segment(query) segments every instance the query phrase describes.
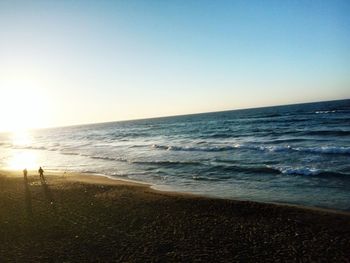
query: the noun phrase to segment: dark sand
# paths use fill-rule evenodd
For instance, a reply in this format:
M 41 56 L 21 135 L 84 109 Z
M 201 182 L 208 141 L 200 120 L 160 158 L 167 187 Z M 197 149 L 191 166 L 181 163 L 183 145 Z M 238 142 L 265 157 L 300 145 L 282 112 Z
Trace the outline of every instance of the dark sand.
M 86 177 L 74 175 L 46 175 L 46 184 L 41 182 L 38 176 L 32 176 L 30 171 L 27 181 L 8 172 L 0 172 L 0 262 L 121 262 L 289 262 L 350 262 L 350 214 L 270 204 L 213 199 L 155 191 L 146 186 L 95 177 Z

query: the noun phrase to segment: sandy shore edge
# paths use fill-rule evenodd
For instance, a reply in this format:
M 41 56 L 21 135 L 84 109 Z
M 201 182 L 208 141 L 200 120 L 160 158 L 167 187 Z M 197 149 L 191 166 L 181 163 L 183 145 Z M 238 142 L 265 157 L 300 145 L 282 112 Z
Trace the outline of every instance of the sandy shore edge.
M 306 211 L 310 211 L 326 213 L 337 214 L 341 215 L 350 216 L 350 212 L 341 210 L 318 207 L 300 205 L 296 204 L 285 203 L 279 202 L 264 202 L 247 200 L 223 198 L 203 195 L 186 192 L 182 192 L 176 191 L 155 189 L 152 184 L 147 183 L 124 178 L 112 177 L 107 175 L 90 173 L 57 171 L 48 170 L 44 173 L 49 177 L 54 177 L 58 179 L 63 179 L 68 182 L 78 182 L 82 183 L 99 185 L 122 186 L 131 186 L 145 188 L 149 191 L 159 194 L 170 196 L 176 196 L 188 198 L 215 200 L 224 200 L 236 202 L 249 203 L 254 203 L 264 205 L 273 205 L 281 207 L 287 207 L 305 210 Z M 23 177 L 20 171 L 6 170 L 0 169 L 0 175 L 7 175 L 17 177 Z M 35 170 L 29 170 L 29 176 L 39 176 Z

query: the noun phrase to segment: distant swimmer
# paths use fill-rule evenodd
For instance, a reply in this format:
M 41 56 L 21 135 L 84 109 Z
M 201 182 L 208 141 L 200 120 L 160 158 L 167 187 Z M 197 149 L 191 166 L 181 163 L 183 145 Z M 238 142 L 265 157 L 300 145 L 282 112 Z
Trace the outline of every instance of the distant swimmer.
M 41 179 L 45 178 L 43 176 L 44 171 L 41 166 L 38 171 L 40 176 L 40 180 Z

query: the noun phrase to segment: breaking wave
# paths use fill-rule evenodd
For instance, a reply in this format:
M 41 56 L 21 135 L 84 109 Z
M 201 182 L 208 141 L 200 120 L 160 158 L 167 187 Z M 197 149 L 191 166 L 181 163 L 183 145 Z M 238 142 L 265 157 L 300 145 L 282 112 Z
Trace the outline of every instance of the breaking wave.
M 295 175 L 314 176 L 335 177 L 339 177 L 348 176 L 349 180 L 350 178 L 350 174 L 346 174 L 344 173 L 327 171 L 315 168 L 305 167 L 276 167 L 272 168 L 275 169 L 279 171 L 283 174 L 290 175 Z
M 151 147 L 158 150 L 175 151 L 196 151 L 213 152 L 217 152 L 235 150 L 239 149 L 258 150 L 268 152 L 280 152 L 295 151 L 308 153 L 329 154 L 350 154 L 350 147 L 340 146 L 331 146 L 309 147 L 293 147 L 289 145 L 265 145 L 243 144 L 237 144 L 230 146 L 231 145 L 225 146 L 219 146 L 199 147 L 187 146 L 159 145 L 155 144 Z

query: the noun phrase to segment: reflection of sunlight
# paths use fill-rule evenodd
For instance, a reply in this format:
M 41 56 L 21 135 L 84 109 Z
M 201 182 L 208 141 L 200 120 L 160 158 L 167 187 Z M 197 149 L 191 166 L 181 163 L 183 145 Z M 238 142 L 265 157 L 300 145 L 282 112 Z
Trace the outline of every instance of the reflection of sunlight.
M 12 170 L 21 170 L 25 168 L 30 169 L 35 169 L 37 166 L 37 157 L 35 152 L 30 150 L 25 150 L 17 151 L 19 150 L 14 150 L 7 162 L 7 167 Z M 30 134 L 27 131 L 23 130 L 19 130 L 17 131 L 12 133 L 12 143 L 17 149 L 17 147 L 21 148 L 26 146 L 30 146 L 32 142 Z
M 7 167 L 12 170 L 21 170 L 25 168 L 30 169 L 34 169 L 38 166 L 37 162 L 37 158 L 36 154 L 31 151 L 27 151 L 23 152 L 20 152 L 14 153 L 14 155 L 8 160 Z
M 30 135 L 27 131 L 23 130 L 18 130 L 12 134 L 12 144 L 16 146 L 22 146 L 29 145 L 31 143 L 31 139 Z

